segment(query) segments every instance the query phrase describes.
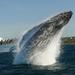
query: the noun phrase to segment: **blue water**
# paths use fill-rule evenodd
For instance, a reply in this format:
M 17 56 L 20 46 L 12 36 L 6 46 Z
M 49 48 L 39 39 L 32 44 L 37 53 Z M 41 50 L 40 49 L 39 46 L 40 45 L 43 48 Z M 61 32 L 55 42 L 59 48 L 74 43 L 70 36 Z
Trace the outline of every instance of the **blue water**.
M 35 66 L 28 64 L 30 65 L 26 64 L 16 65 L 12 65 L 12 64 L 14 57 L 12 57 L 16 54 L 13 52 L 9 50 L 12 50 L 14 48 L 13 45 L 4 45 L 0 46 L 0 75 L 75 75 L 75 45 L 66 45 L 62 46 L 60 57 L 56 60 L 60 61 L 55 64 L 50 66 L 43 67 L 41 66 L 37 67 L 39 66 Z

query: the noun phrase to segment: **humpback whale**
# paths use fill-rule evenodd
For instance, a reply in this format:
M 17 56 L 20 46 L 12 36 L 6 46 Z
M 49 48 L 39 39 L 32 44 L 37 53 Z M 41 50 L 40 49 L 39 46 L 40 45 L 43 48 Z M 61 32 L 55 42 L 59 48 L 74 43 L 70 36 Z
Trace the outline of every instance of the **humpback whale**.
M 59 53 L 58 50 L 60 48 L 56 49 L 58 47 L 60 47 L 60 43 L 59 43 L 61 39 L 61 32 L 64 27 L 69 21 L 72 15 L 72 11 L 66 11 L 68 12 L 64 12 L 57 15 L 51 18 L 50 18 L 42 23 L 34 27 L 25 34 L 23 35 L 19 43 L 19 52 L 16 54 L 13 64 L 23 64 L 28 63 L 26 64 L 41 65 L 50 65 L 55 63 L 56 62 L 57 52 Z M 53 47 L 51 46 L 54 45 Z

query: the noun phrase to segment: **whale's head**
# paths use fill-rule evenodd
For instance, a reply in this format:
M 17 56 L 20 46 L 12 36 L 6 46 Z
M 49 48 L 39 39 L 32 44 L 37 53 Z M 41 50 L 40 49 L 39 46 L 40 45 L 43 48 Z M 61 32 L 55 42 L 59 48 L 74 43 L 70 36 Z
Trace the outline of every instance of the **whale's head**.
M 42 25 L 44 25 L 41 27 L 47 30 L 47 31 L 53 34 L 54 34 L 60 30 L 68 23 L 71 18 L 73 13 L 71 12 L 73 11 L 67 11 L 69 12 L 64 12 L 57 15 L 45 21 Z
M 69 12 L 64 12 L 59 14 L 55 16 L 50 19 L 51 22 L 55 23 L 55 28 L 61 28 L 67 24 L 71 18 L 73 13 L 71 12 L 73 11 L 67 11 Z

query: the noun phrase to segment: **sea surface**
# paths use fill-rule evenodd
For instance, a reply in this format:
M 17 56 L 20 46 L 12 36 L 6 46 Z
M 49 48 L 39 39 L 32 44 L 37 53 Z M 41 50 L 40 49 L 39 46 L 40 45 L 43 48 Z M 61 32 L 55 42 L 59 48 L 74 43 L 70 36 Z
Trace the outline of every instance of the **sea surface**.
M 28 64 L 30 65 L 26 64 L 16 65 L 12 65 L 12 63 L 14 59 L 14 57 L 16 53 L 14 50 L 15 49 L 16 49 L 15 45 L 10 44 L 8 45 L 0 45 L 0 75 L 75 75 L 75 45 L 63 45 L 61 48 L 61 53 L 58 59 L 57 60 L 58 62 L 57 63 L 50 66 L 44 66 L 46 67 L 38 66 L 40 67 L 36 66 L 35 66 Z

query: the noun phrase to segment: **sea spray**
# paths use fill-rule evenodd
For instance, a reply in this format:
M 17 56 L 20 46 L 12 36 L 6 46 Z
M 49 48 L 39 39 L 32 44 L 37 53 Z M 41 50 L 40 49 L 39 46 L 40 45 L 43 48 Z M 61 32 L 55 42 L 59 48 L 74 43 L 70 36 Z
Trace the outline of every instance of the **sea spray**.
M 51 41 L 47 46 L 43 52 L 37 52 L 37 50 L 34 54 L 34 55 L 31 56 L 29 60 L 29 62 L 32 62 L 32 64 L 37 65 L 43 65 L 43 66 L 47 65 L 51 65 L 57 62 L 57 57 L 59 57 L 61 50 L 60 52 L 61 44 L 61 38 L 63 31 L 64 27 L 61 31 L 60 29 L 60 32 L 57 33 L 51 40 Z

